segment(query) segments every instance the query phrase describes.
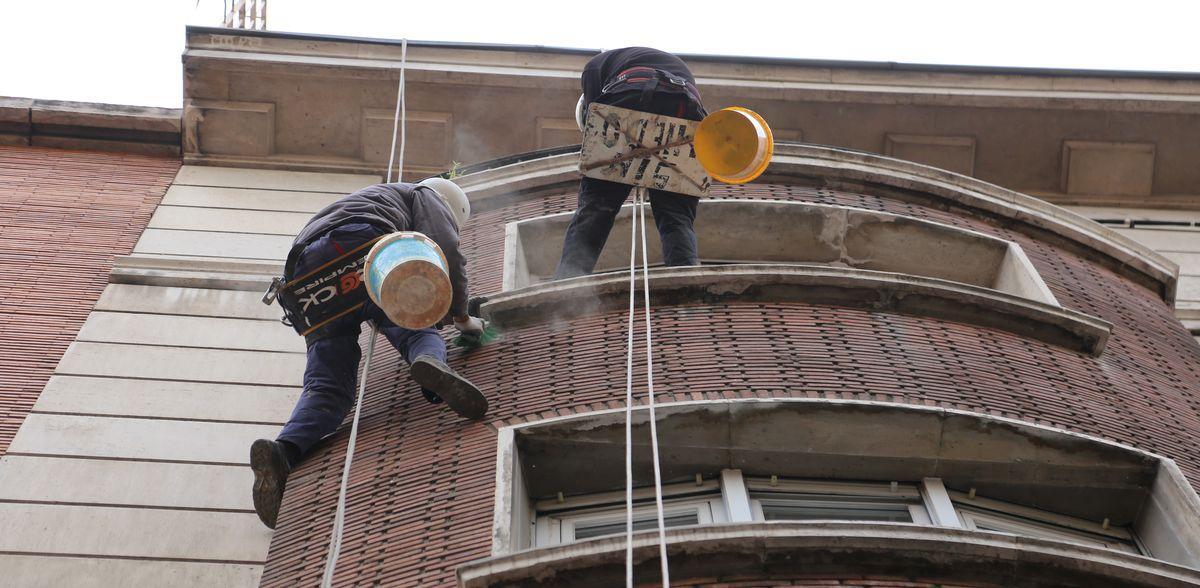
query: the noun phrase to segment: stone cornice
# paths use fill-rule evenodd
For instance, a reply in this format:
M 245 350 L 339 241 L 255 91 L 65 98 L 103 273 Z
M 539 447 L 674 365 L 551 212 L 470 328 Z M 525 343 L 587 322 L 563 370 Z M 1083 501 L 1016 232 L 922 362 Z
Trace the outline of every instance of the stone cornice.
M 956 66 L 701 55 L 682 55 L 696 72 L 701 87 L 737 86 L 741 90 L 758 87 L 775 91 L 787 88 L 803 90 L 843 90 L 862 93 L 929 95 L 942 99 L 948 96 L 1004 98 L 1044 98 L 1048 107 L 1055 107 L 1054 100 L 1108 101 L 1102 109 L 1142 109 L 1137 101 L 1200 103 L 1200 75 L 1183 73 Z M 391 40 L 188 27 L 185 59 L 241 60 L 283 64 L 383 69 L 398 69 L 401 49 L 399 40 Z M 433 71 L 568 79 L 575 88 L 579 69 L 597 50 L 529 46 L 409 41 L 409 67 L 416 73 Z M 1066 108 L 1088 108 L 1083 102 L 1057 105 Z
M 768 79 L 741 78 L 737 69 L 716 65 L 698 70 L 697 85 L 705 92 L 733 91 L 741 98 L 784 98 L 823 102 L 892 104 L 901 96 L 907 103 L 920 105 L 1115 111 L 1200 114 L 1200 83 L 1182 93 L 1145 91 L 1111 91 L 1111 87 L 1089 87 L 1085 84 L 1060 85 L 1019 83 L 996 87 L 956 79 L 940 79 L 938 83 L 929 83 L 928 79 L 911 79 L 911 72 L 885 79 L 878 76 L 862 78 L 825 72 L 816 76 L 785 76 Z M 387 52 L 363 51 L 350 55 L 319 52 L 304 53 L 275 50 L 252 51 L 215 48 L 202 44 L 185 50 L 185 63 L 234 71 L 263 73 L 310 70 L 340 77 L 375 77 L 381 72 L 399 72 L 400 58 Z M 531 87 L 577 88 L 582 61 L 573 60 L 559 67 L 491 63 L 452 57 L 442 59 L 434 49 L 423 60 L 420 53 L 411 56 L 405 67 L 408 81 L 520 88 Z
M 25 145 L 176 156 L 180 154 L 181 110 L 160 108 L 0 97 L 0 144 Z

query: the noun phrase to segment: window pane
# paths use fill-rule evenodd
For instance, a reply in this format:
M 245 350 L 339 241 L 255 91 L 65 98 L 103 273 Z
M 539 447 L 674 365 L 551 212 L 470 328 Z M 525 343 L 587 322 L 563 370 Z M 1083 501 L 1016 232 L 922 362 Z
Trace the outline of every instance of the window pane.
M 787 496 L 759 494 L 752 494 L 752 498 L 759 499 L 765 520 L 849 520 L 903 522 L 913 522 L 908 506 L 911 500 L 904 499 L 849 497 L 822 495 L 795 495 Z
M 624 533 L 626 526 L 625 520 L 615 523 L 584 523 L 575 525 L 575 540 L 579 540 L 606 535 Z M 698 513 L 693 512 L 664 515 L 664 526 L 668 528 L 699 524 Z M 635 518 L 633 522 L 634 531 L 648 530 L 657 528 L 657 516 L 645 518 Z
M 964 507 L 956 503 L 964 518 L 971 523 L 976 530 L 996 532 L 1066 541 L 1101 547 L 1106 547 L 1134 553 L 1141 553 L 1134 541 L 1073 528 L 1043 520 L 1037 520 L 1008 513 Z M 1113 530 L 1125 530 L 1118 527 Z

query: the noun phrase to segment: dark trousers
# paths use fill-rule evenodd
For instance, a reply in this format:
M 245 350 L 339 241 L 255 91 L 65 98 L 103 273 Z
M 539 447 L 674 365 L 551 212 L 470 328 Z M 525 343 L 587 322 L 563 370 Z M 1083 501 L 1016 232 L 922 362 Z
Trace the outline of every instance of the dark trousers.
M 380 331 L 409 363 L 421 356 L 429 356 L 444 362 L 446 358 L 446 345 L 439 332 L 432 328 L 412 330 L 397 326 L 389 320 L 381 309 L 368 299 L 359 310 L 337 319 L 321 329 L 320 333 L 308 336 L 307 361 L 303 382 L 304 388 L 289 420 L 276 439 L 293 444 L 303 457 L 318 440 L 336 430 L 353 405 L 356 393 L 357 375 L 361 354 L 358 339 L 363 321 L 373 320 Z M 301 275 L 386 232 L 368 224 L 350 224 L 333 229 L 306 247 L 297 258 L 294 274 Z M 426 398 L 435 399 L 431 392 L 426 392 Z
M 581 181 L 576 211 L 566 232 L 562 255 L 555 272 L 555 280 L 591 274 L 611 231 L 615 218 L 631 189 L 630 185 L 585 177 Z M 693 226 L 698 206 L 698 198 L 660 190 L 650 189 L 649 193 L 650 203 L 662 244 L 663 259 L 666 266 L 699 266 L 696 237 Z M 703 118 L 703 110 L 683 94 L 671 93 L 655 93 L 647 102 L 643 102 L 640 90 L 599 97 L 596 102 L 647 112 L 696 120 Z
M 585 177 L 581 181 L 577 210 L 566 232 L 562 254 L 555 273 L 555 280 L 591 274 L 612 229 L 616 215 L 632 189 L 630 185 Z M 696 236 L 693 227 L 699 199 L 660 190 L 650 189 L 649 194 L 653 216 L 661 239 L 663 260 L 666 266 L 690 266 L 699 265 Z

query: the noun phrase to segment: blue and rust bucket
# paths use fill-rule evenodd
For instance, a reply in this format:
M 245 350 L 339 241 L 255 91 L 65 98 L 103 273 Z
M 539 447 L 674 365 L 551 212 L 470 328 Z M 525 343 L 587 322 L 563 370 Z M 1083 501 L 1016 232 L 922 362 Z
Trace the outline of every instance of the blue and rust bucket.
M 364 272 L 368 295 L 396 325 L 411 329 L 419 329 L 432 326 L 442 319 L 448 311 L 452 300 L 452 287 L 448 274 L 448 264 L 440 248 L 433 240 L 418 232 L 398 232 L 384 236 L 371 249 L 366 258 Z

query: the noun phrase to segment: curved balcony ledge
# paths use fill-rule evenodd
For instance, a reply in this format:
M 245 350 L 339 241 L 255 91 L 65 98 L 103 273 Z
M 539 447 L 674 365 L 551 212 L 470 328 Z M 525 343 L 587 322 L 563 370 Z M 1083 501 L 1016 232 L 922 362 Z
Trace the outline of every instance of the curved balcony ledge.
M 1147 284 L 1168 302 L 1174 301 L 1179 266 L 1160 254 L 1114 231 L 1077 214 L 1035 198 L 963 175 L 907 161 L 851 150 L 795 143 L 779 143 L 763 181 L 782 180 L 789 178 L 817 178 L 832 186 L 869 184 L 922 193 L 952 203 L 1023 223 L 1046 231 L 1109 259 L 1108 265 Z M 578 154 L 559 153 L 539 159 L 525 160 L 461 176 L 455 180 L 477 201 L 524 192 L 535 192 L 575 181 L 578 177 Z
M 706 526 L 667 530 L 667 538 L 672 580 L 789 579 L 840 574 L 927 578 L 943 581 L 1018 586 L 1194 586 L 1200 583 L 1200 571 L 1140 556 L 1069 543 L 994 533 L 890 523 L 774 522 Z M 459 586 L 474 588 L 494 586 L 616 586 L 624 582 L 625 536 L 613 536 L 490 558 L 459 567 Z M 649 530 L 634 535 L 634 576 L 649 583 L 658 577 L 658 532 Z
M 827 266 L 775 264 L 742 264 L 714 266 L 654 268 L 650 272 L 650 290 L 653 306 L 722 301 L 755 302 L 796 301 L 932 317 L 1003 330 L 1097 356 L 1102 353 L 1111 329 L 1111 323 L 1079 312 L 990 289 L 948 281 L 903 274 Z M 502 328 L 557 321 L 627 307 L 628 274 L 613 273 L 579 277 L 508 291 L 491 298 L 483 307 L 483 313 Z

